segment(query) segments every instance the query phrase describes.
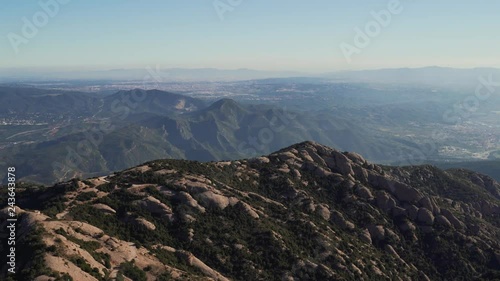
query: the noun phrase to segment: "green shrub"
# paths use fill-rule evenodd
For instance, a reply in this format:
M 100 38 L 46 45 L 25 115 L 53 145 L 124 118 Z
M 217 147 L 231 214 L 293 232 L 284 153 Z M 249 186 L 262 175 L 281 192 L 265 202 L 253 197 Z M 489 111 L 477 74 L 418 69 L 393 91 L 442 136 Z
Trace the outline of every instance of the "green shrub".
M 125 262 L 120 265 L 120 269 L 123 274 L 124 275 L 129 278 L 135 281 L 147 281 L 147 279 L 146 275 L 144 271 L 135 266 L 134 262 L 130 262 Z
M 84 192 L 79 194 L 75 199 L 75 200 L 82 201 L 87 201 L 92 199 L 96 197 L 97 197 L 97 193 L 93 191 L 89 191 L 91 192 Z

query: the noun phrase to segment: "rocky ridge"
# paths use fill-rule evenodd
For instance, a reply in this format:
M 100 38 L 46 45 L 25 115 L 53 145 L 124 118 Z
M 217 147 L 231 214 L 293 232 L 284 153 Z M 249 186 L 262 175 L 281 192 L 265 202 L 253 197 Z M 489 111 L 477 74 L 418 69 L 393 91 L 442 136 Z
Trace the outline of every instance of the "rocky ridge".
M 120 276 L 132 281 L 131 272 L 140 271 L 143 280 L 170 280 L 161 278 L 200 280 L 447 280 L 459 278 L 486 280 L 500 276 L 500 185 L 489 177 L 462 170 L 443 171 L 431 166 L 387 167 L 370 163 L 356 153 L 339 151 L 313 142 L 304 142 L 258 158 L 237 161 L 203 163 L 178 160 L 157 160 L 105 177 L 61 183 L 51 188 L 27 188 L 21 196 L 23 234 L 38 228 L 43 230 L 39 237 L 47 249 L 42 255 L 47 269 L 35 280 L 51 280 L 68 273 L 74 280 L 111 280 Z

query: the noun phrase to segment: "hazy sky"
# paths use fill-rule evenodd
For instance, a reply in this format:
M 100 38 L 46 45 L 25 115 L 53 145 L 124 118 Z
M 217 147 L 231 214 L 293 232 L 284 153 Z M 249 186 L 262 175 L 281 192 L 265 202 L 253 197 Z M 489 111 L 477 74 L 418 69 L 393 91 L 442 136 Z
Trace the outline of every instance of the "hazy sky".
M 25 1 L 4 1 L 0 13 L 0 67 L 37 67 L 79 69 L 131 68 L 158 65 L 165 67 L 202 67 L 313 71 L 323 71 L 394 67 L 415 67 L 431 65 L 458 67 L 500 66 L 500 17 L 500 1 L 430 0 L 400 0 L 402 11 L 391 16 L 390 22 L 372 37 L 367 45 L 357 48 L 354 41 L 356 27 L 362 29 L 373 20 L 372 11 L 387 10 L 389 0 L 336 0 L 159 0 L 137 1 L 99 0 L 72 0 L 58 7 L 59 11 L 49 16 L 39 4 L 57 0 Z M 359 49 L 348 64 L 340 48 L 342 42 Z M 39 27 L 37 32 L 23 34 L 23 17 Z M 234 4 L 231 11 L 227 11 L 219 17 L 213 2 L 220 6 Z

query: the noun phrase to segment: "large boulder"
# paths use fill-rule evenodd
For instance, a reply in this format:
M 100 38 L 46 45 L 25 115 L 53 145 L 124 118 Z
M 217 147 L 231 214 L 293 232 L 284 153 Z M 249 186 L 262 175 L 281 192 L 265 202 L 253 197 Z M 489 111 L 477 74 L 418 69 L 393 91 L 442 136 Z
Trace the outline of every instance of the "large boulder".
M 363 185 L 359 184 L 354 187 L 354 193 L 358 196 L 360 197 L 368 200 L 373 199 L 373 196 L 369 188 Z
M 369 244 L 373 243 L 372 242 L 371 235 L 368 229 L 363 229 L 360 234 L 360 239 L 365 242 Z
M 352 168 L 354 172 L 355 177 L 362 182 L 368 182 L 368 174 L 367 170 L 362 167 L 357 165 L 353 165 Z
M 423 197 L 421 200 L 420 198 L 419 205 L 422 207 L 429 209 L 434 215 L 438 215 L 440 213 L 440 209 L 433 199 L 432 199 L 429 197 Z
M 326 166 L 326 163 L 323 158 L 318 155 L 315 149 L 311 147 L 308 147 L 304 149 L 306 150 L 308 155 L 318 164 L 322 166 Z
M 244 202 L 240 201 L 236 204 L 235 203 L 235 208 L 236 208 L 242 211 L 251 217 L 255 219 L 259 219 L 260 216 L 259 215 L 250 205 Z
M 394 199 L 387 193 L 383 191 L 378 191 L 376 195 L 376 202 L 378 207 L 386 212 L 390 210 L 397 205 Z
M 423 196 L 419 191 L 414 188 L 402 183 L 398 182 L 389 182 L 388 185 L 392 188 L 394 188 L 394 192 L 393 195 L 399 200 L 405 202 L 414 202 L 420 200 Z
M 408 215 L 406 209 L 403 208 L 398 206 L 396 206 L 391 209 L 392 217 L 397 218 L 395 217 L 400 217 Z
M 418 212 L 419 208 L 413 205 L 408 205 L 406 208 L 406 210 L 410 219 L 414 221 L 415 220 L 417 219 Z
M 228 281 L 230 280 L 222 275 L 222 274 L 208 266 L 202 261 L 189 252 L 181 250 L 177 250 L 176 253 L 179 259 L 183 260 L 185 263 L 196 268 L 197 269 L 205 275 L 212 278 L 213 280 L 224 281 Z
M 105 214 L 112 214 L 112 215 L 116 214 L 116 211 L 112 208 L 110 206 L 103 204 L 100 203 L 92 205 L 95 209 L 102 211 Z
M 450 221 L 444 216 L 442 215 L 438 215 L 437 217 L 436 215 L 435 222 L 438 224 L 448 227 L 452 227 L 452 225 Z
M 368 226 L 368 230 L 373 241 L 374 240 L 383 240 L 385 237 L 385 230 L 384 226 L 380 225 L 373 225 L 373 224 Z
M 422 223 L 426 225 L 432 225 L 434 222 L 434 216 L 430 210 L 426 208 L 422 207 L 420 208 L 419 209 L 417 215 L 417 221 Z
M 136 218 L 134 221 L 134 223 L 140 227 L 147 229 L 152 231 L 156 229 L 156 227 L 153 223 L 149 221 L 144 218 L 140 217 L 141 218 Z
M 354 223 L 353 223 L 346 219 L 344 217 L 340 212 L 333 210 L 335 211 L 331 211 L 331 219 L 333 223 L 334 223 L 343 229 L 350 230 L 354 229 L 355 227 Z
M 464 228 L 465 226 L 465 224 L 455 217 L 456 216 L 452 214 L 452 212 L 447 209 L 441 209 L 441 214 L 456 228 Z
M 332 171 L 341 173 L 343 175 L 354 175 L 354 171 L 353 170 L 350 162 L 351 162 L 346 156 L 341 153 L 337 151 L 333 151 L 332 153 L 332 157 L 324 157 L 326 164 Z
M 317 214 L 323 218 L 323 219 L 328 221 L 329 220 L 331 215 L 330 211 L 328 207 L 328 205 L 324 204 L 320 204 L 316 206 L 316 210 L 315 210 Z
M 172 209 L 168 206 L 163 203 L 156 198 L 152 196 L 149 196 L 141 200 L 136 201 L 133 203 L 145 209 L 153 214 L 157 215 L 163 218 L 166 218 L 171 221 L 173 220 L 173 216 Z
M 399 226 L 400 230 L 403 232 L 414 232 L 416 230 L 416 226 L 410 221 L 403 221 Z
M 344 154 L 346 155 L 345 156 L 351 160 L 353 162 L 359 165 L 363 165 L 366 164 L 367 161 L 359 154 L 354 152 L 348 152 Z
M 205 209 L 203 206 L 199 205 L 197 201 L 188 193 L 183 191 L 182 191 L 177 194 L 176 193 L 175 199 L 179 201 L 180 201 L 180 203 L 184 204 L 192 208 L 196 209 L 202 213 L 206 212 L 205 211 Z
M 206 191 L 195 195 L 195 199 L 202 205 L 207 208 L 208 207 L 214 207 L 222 210 L 226 208 L 230 203 L 230 202 L 229 198 L 223 195 L 217 194 L 212 191 Z

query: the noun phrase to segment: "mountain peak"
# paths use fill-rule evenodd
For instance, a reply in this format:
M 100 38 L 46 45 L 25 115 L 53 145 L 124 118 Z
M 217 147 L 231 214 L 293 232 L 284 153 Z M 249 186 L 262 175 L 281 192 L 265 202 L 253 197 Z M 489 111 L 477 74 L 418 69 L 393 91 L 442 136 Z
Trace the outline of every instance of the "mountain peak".
M 214 108 L 231 107 L 240 107 L 240 106 L 235 100 L 228 98 L 224 98 L 219 100 L 218 100 L 211 105 L 210 104 L 210 108 Z
M 338 151 L 335 149 L 330 147 L 311 140 L 307 140 L 302 142 L 294 144 L 288 147 L 282 149 L 276 152 L 276 153 L 293 151 L 298 150 L 308 149 L 312 149 L 316 151 L 320 151 L 325 153 L 328 154 L 333 151 Z
M 355 153 L 339 151 L 312 141 L 304 141 L 266 156 L 252 159 L 227 162 L 194 162 L 170 159 L 153 161 L 112 175 L 82 180 L 76 179 L 47 188 L 27 189 L 18 193 L 21 226 L 17 244 L 32 248 L 36 240 L 47 249 L 47 253 L 28 248 L 34 256 L 20 255 L 20 264 L 27 268 L 30 260 L 39 262 L 43 268 L 19 280 L 32 280 L 50 270 L 70 275 L 76 280 L 102 280 L 111 269 L 133 280 L 160 280 L 154 276 L 183 277 L 192 280 L 239 280 L 243 275 L 250 280 L 279 280 L 286 275 L 298 281 L 313 275 L 307 280 L 365 280 L 377 273 L 383 279 L 420 280 L 455 280 L 461 278 L 472 280 L 480 271 L 482 280 L 492 280 L 500 276 L 500 230 L 499 226 L 500 202 L 492 193 L 500 190 L 500 185 L 473 174 L 466 176 L 460 171 L 452 173 L 425 166 L 384 168 L 367 162 Z M 0 212 L 0 218 L 5 220 L 9 213 L 5 209 Z M 75 244 L 80 254 L 77 261 L 74 254 Z M 35 226 L 43 230 L 43 235 L 35 232 Z M 95 278 L 83 278 L 91 273 Z
M 243 106 L 239 104 L 239 103 L 232 99 L 227 98 L 223 98 L 215 102 L 209 106 L 206 110 L 207 111 L 215 111 L 226 114 L 242 113 L 242 112 L 246 111 Z
M 172 113 L 182 113 L 195 111 L 206 106 L 204 101 L 180 94 L 154 89 L 146 90 L 137 88 L 130 90 L 123 90 L 119 91 L 114 94 L 105 97 L 104 101 L 109 110 L 110 111 L 117 110 L 121 107 L 125 106 L 133 113 L 153 113 L 162 115 L 162 116 L 169 112 Z

